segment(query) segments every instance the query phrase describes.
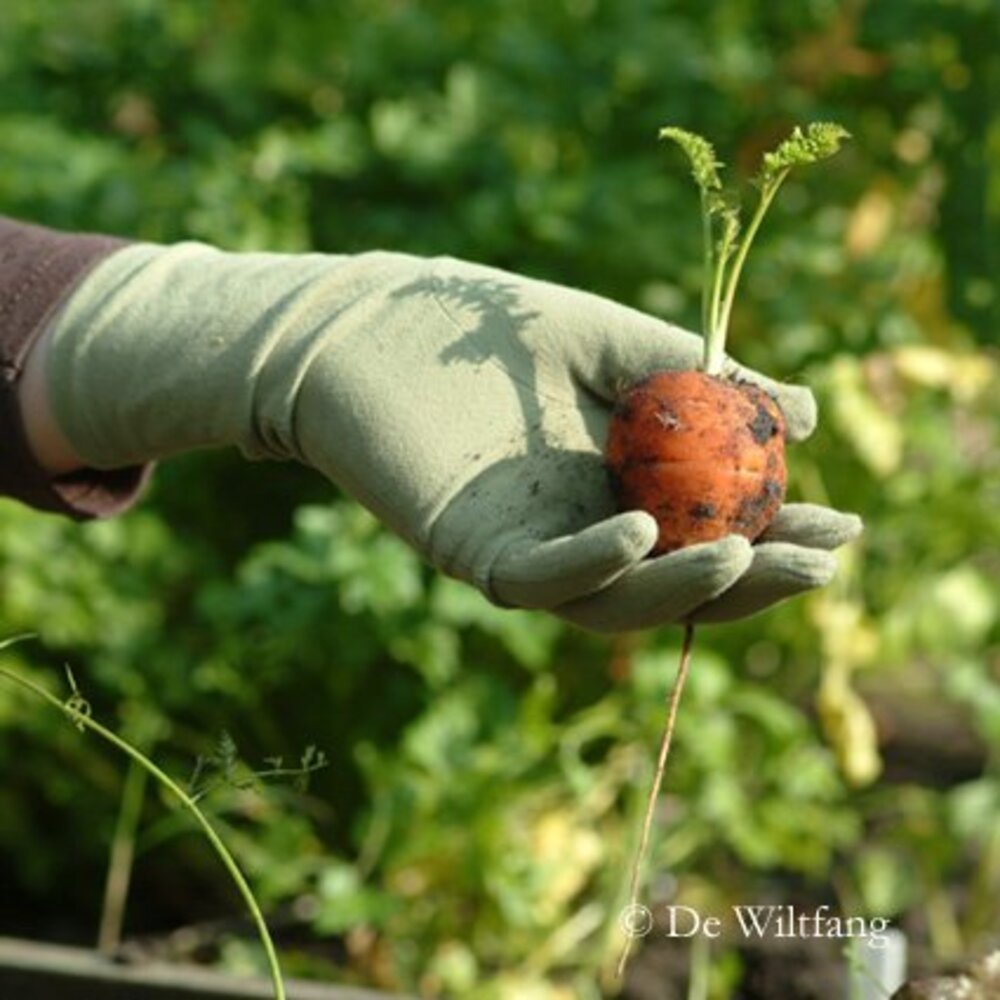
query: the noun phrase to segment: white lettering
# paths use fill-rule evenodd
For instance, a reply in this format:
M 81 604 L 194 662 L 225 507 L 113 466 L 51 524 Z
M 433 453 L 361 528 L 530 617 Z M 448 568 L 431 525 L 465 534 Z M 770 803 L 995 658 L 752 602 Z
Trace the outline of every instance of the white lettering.
M 738 919 L 743 936 L 748 937 L 755 936 L 760 938 L 764 936 L 773 917 L 776 906 L 734 906 L 733 909 Z M 763 917 L 766 912 L 766 919 Z
M 700 915 L 692 907 L 677 905 L 667 907 L 668 915 L 668 929 L 667 933 L 669 937 L 691 937 L 698 933 L 701 928 L 702 922 Z M 690 919 L 690 930 L 684 931 L 678 929 L 678 912 Z
M 873 918 L 869 921 L 859 916 L 843 917 L 829 914 L 830 907 L 824 903 L 808 914 L 800 912 L 792 905 L 740 905 L 732 907 L 743 936 L 747 938 L 762 938 L 769 934 L 777 938 L 862 938 L 871 948 L 884 948 L 887 943 L 886 932 L 891 923 L 885 918 Z
M 871 918 L 869 925 L 869 933 L 867 939 L 867 943 L 869 947 L 880 950 L 886 946 L 888 942 L 886 933 L 889 922 L 886 918 L 881 917 Z

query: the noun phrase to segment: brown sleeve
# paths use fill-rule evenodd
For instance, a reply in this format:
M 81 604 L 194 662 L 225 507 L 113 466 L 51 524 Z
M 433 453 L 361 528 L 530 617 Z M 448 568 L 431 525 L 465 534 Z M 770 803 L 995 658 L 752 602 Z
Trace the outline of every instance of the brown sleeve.
M 84 275 L 100 260 L 126 244 L 126 240 L 90 234 L 66 234 L 0 216 L 0 493 L 42 510 L 61 513 L 80 520 L 115 515 L 134 503 L 149 474 L 150 466 L 138 466 L 108 471 L 85 469 L 52 478 L 37 464 L 29 448 L 18 408 L 17 387 L 29 350 L 49 320 Z

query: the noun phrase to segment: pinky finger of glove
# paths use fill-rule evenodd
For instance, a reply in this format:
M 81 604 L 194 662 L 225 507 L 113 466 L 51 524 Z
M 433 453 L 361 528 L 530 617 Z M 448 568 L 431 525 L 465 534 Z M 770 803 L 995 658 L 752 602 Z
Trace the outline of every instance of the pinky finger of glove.
M 492 564 L 486 589 L 497 602 L 515 607 L 544 609 L 576 599 L 604 588 L 641 560 L 655 544 L 658 530 L 655 520 L 644 511 L 632 511 L 617 515 L 592 525 L 575 534 L 544 540 L 522 538 L 511 543 L 496 556 Z
M 729 588 L 741 577 L 751 563 L 753 550 L 746 539 L 736 534 L 716 542 L 697 545 L 638 564 L 609 586 L 594 594 L 553 608 L 553 613 L 588 630 L 609 633 L 637 630 L 681 620 L 693 609 L 702 605 Z
M 825 585 L 832 579 L 837 567 L 836 558 L 827 551 L 781 542 L 772 542 L 753 546 L 753 561 L 744 575 L 720 596 L 693 611 L 686 619 L 692 623 L 725 622 L 749 616 L 797 594 Z
M 858 515 L 839 511 L 826 507 L 812 504 L 796 503 L 784 505 L 759 540 L 759 544 L 774 542 L 785 542 L 807 547 L 830 550 L 852 541 L 860 535 L 863 529 L 863 523 Z

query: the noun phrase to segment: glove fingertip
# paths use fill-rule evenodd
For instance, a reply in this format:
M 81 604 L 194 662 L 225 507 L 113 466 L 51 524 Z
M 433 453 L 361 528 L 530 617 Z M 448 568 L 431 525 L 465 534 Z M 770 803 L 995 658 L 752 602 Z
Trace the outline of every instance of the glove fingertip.
M 738 534 L 730 534 L 717 541 L 697 544 L 681 550 L 692 558 L 697 558 L 701 561 L 710 562 L 727 569 L 745 569 L 751 562 L 753 555 L 753 547 L 745 536 Z
M 830 552 L 811 550 L 814 554 L 806 566 L 800 570 L 799 575 L 803 581 L 815 587 L 825 586 L 832 580 L 837 570 L 837 560 Z
M 839 512 L 842 514 L 841 529 L 841 534 L 842 540 L 839 544 L 844 544 L 860 537 L 864 530 L 864 523 L 860 515 L 853 512 Z
M 631 555 L 637 559 L 647 554 L 655 546 L 659 529 L 656 521 L 647 511 L 637 510 L 618 515 L 609 521 L 615 530 L 615 536 L 622 555 Z
M 790 543 L 805 547 L 831 550 L 853 541 L 863 532 L 864 524 L 859 515 L 851 512 L 843 512 L 819 505 L 804 503 L 785 504 L 757 542 L 761 544 L 775 542 Z
M 828 584 L 837 570 L 837 560 L 830 552 L 781 542 L 757 545 L 754 565 L 733 587 L 716 598 L 694 609 L 688 618 L 691 623 L 726 622 L 750 616 L 790 598 Z
M 668 565 L 672 573 L 684 574 L 692 605 L 724 590 L 742 575 L 753 562 L 753 547 L 743 535 L 731 534 L 717 541 L 696 544 L 662 557 L 665 569 Z
M 760 554 L 766 553 L 773 561 L 772 572 L 776 580 L 783 578 L 801 585 L 806 589 L 823 586 L 831 581 L 836 572 L 838 564 L 835 556 L 826 550 L 809 548 L 790 543 L 776 542 L 759 546 Z
M 804 386 L 784 385 L 776 383 L 777 389 L 776 394 L 778 403 L 786 419 L 788 439 L 792 441 L 800 441 L 810 436 L 816 428 L 818 417 L 818 411 L 815 397 L 811 390 Z

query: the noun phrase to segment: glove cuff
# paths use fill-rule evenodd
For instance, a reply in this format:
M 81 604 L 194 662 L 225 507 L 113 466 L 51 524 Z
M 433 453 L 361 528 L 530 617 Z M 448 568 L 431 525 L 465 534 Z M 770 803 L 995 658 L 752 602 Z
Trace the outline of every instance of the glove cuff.
M 149 468 L 131 467 L 108 472 L 85 469 L 54 478 L 38 465 L 30 449 L 21 419 L 18 390 L 26 359 L 51 318 L 80 279 L 102 259 L 127 245 L 123 239 L 88 234 L 66 234 L 0 217 L 0 425 L 5 431 L 0 437 L 0 495 L 8 495 L 41 510 L 66 514 L 77 519 L 114 515 L 134 502 L 149 473 Z
M 248 458 L 298 458 L 294 432 L 294 396 L 312 342 L 337 320 L 328 278 L 345 259 L 320 255 L 240 254 L 222 252 L 201 243 L 181 243 L 170 247 L 139 243 L 108 258 L 85 278 L 53 325 L 47 369 L 52 405 L 58 425 L 77 453 L 96 468 L 115 468 L 198 448 L 237 445 Z

